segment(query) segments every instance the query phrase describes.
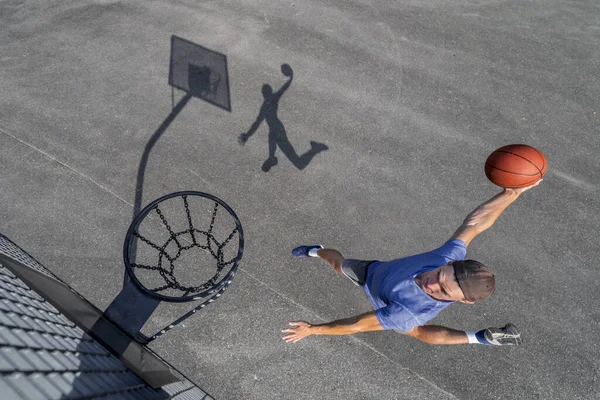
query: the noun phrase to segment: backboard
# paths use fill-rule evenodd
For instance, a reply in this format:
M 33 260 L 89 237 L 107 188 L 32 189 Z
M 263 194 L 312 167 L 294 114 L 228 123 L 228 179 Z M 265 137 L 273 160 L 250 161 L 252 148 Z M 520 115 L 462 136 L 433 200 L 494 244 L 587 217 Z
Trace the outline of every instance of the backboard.
M 171 51 L 169 75 L 169 85 L 186 92 L 194 97 L 202 99 L 227 111 L 231 111 L 227 63 L 227 56 L 176 36 L 171 37 Z

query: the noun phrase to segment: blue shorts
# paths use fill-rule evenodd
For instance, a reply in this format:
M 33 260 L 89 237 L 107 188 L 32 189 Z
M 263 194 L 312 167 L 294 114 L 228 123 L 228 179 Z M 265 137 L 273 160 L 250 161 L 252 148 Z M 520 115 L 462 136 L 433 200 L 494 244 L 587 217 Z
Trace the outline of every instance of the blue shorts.
M 366 282 L 368 269 L 370 265 L 378 260 L 372 260 L 368 261 L 364 260 L 348 259 L 344 259 L 341 265 L 342 273 L 347 277 L 357 286 L 363 286 Z

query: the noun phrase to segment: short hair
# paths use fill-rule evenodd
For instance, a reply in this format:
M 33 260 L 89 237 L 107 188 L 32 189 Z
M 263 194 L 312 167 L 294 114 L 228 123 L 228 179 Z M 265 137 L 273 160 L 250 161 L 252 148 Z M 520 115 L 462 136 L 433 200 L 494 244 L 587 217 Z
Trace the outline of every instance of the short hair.
M 456 279 L 464 295 L 465 300 L 472 301 L 478 301 L 483 300 L 491 296 L 495 290 L 495 276 L 486 266 L 479 262 L 474 260 L 464 260 L 460 261 L 454 261 L 452 264 L 454 268 Z

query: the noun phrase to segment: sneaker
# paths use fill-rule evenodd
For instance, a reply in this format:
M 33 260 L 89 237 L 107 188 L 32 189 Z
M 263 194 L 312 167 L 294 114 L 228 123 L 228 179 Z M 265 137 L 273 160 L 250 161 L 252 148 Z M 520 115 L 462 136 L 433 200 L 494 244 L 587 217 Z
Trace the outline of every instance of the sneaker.
M 515 325 L 509 323 L 505 327 L 501 328 L 490 328 L 486 329 L 484 334 L 486 339 L 491 343 L 495 345 L 521 345 L 522 343 L 521 334 Z
M 274 166 L 278 164 L 278 160 L 277 157 L 272 157 L 274 158 L 269 158 L 263 163 L 262 167 L 262 171 L 267 172 Z
M 318 142 L 312 141 L 310 141 L 310 144 L 313 151 L 319 152 L 328 150 L 328 146 L 326 144 Z
M 309 245 L 307 246 L 299 246 L 292 250 L 292 255 L 296 257 L 308 257 L 309 255 L 309 251 L 313 249 L 321 249 L 324 247 L 320 245 Z

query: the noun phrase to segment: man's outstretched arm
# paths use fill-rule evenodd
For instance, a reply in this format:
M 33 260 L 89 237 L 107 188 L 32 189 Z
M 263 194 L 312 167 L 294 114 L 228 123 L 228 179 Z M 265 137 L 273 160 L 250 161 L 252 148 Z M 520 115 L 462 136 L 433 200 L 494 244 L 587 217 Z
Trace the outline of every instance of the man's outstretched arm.
M 520 345 L 522 341 L 520 331 L 512 324 L 508 324 L 501 328 L 489 328 L 478 331 L 467 332 L 436 325 L 429 325 L 414 327 L 407 335 L 418 339 L 429 344 L 474 344 L 497 345 Z M 314 325 L 301 321 L 289 322 L 291 328 L 283 329 L 282 333 L 288 333 L 281 338 L 289 343 L 294 343 L 310 335 L 346 335 L 361 332 L 384 330 L 375 314 L 375 310 L 367 313 L 344 319 L 337 320 L 326 324 Z
M 423 326 L 419 326 L 415 327 L 408 333 L 406 335 L 416 338 L 428 344 L 468 344 L 469 340 L 466 332 L 440 326 L 436 325 L 427 325 Z
M 252 136 L 256 131 L 264 119 L 264 114 L 262 110 L 262 108 L 257 118 L 252 125 L 248 131 L 239 135 L 238 139 L 238 143 L 243 146 L 251 135 Z
M 281 331 L 288 334 L 281 338 L 289 343 L 294 343 L 305 337 L 312 335 L 346 335 L 361 332 L 384 330 L 377 318 L 374 311 L 348 318 L 338 320 L 324 324 L 314 325 L 301 321 L 295 321 L 289 322 L 290 327 Z
M 289 78 L 287 82 L 276 92 L 274 94 L 277 99 L 279 99 L 283 94 L 290 86 L 292 82 L 293 78 L 293 72 L 292 67 L 287 64 L 285 64 L 281 66 L 282 72 L 285 75 Z
M 504 210 L 511 204 L 525 191 L 538 185 L 541 180 L 526 188 L 512 189 L 505 188 L 503 191 L 478 207 L 467 216 L 463 223 L 453 235 L 451 239 L 459 239 L 463 241 L 468 245 L 476 236 L 491 227 Z
M 440 345 L 463 344 L 507 345 L 520 345 L 522 342 L 520 331 L 512 324 L 508 324 L 501 328 L 489 328 L 474 332 L 467 332 L 436 325 L 429 325 L 414 327 L 407 335 L 418 339 L 429 344 Z

